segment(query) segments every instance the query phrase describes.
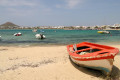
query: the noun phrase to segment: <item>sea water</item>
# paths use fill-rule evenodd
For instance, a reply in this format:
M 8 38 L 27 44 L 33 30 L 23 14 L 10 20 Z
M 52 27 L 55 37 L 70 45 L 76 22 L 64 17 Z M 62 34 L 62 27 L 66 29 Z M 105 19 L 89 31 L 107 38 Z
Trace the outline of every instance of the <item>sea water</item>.
M 110 30 L 110 34 L 100 34 L 96 32 L 99 30 L 71 30 L 55 29 L 38 29 L 37 32 L 33 32 L 30 28 L 29 30 L 0 30 L 0 35 L 1 37 L 0 41 L 0 45 L 8 45 L 6 46 L 11 45 L 63 45 L 74 44 L 82 42 L 91 42 L 95 43 L 110 44 L 120 44 L 120 31 L 118 30 Z M 41 33 L 45 35 L 46 37 L 46 39 L 36 39 L 35 34 L 39 34 L 37 33 Z M 22 36 L 14 36 L 14 33 L 17 33 L 20 32 L 22 33 Z

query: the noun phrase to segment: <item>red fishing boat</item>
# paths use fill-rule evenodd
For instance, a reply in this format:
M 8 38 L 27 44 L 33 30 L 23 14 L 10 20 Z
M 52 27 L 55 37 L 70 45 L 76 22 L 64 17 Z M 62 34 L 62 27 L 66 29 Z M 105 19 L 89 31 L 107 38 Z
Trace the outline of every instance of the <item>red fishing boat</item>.
M 113 65 L 114 57 L 119 53 L 119 49 L 109 46 L 97 44 L 88 42 L 83 42 L 81 43 L 69 45 L 67 45 L 67 49 L 70 57 L 73 62 L 81 66 L 82 66 L 94 69 L 100 70 L 107 74 L 108 75 L 111 73 Z

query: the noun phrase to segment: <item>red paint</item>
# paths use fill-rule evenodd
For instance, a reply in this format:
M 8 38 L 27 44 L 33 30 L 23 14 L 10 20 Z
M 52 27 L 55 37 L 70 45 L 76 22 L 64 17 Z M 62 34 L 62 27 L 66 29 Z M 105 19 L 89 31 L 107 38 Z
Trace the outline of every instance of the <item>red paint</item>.
M 114 59 L 114 56 L 118 54 L 119 53 L 119 49 L 117 48 L 116 48 L 109 46 L 97 44 L 88 42 L 84 42 L 76 44 L 77 49 L 79 47 L 85 46 L 90 47 L 88 48 L 82 49 L 75 51 L 74 52 L 73 45 L 67 45 L 67 50 L 70 56 L 74 59 L 80 61 L 86 61 L 93 60 L 108 59 Z M 80 55 L 76 53 L 86 51 L 91 49 L 91 48 L 94 49 L 99 49 L 100 51 L 93 52 L 81 55 Z M 72 52 L 71 53 L 70 48 L 72 48 Z M 101 56 L 99 58 L 96 56 Z M 110 54 L 113 53 L 113 55 Z M 91 57 L 93 58 L 88 58 Z

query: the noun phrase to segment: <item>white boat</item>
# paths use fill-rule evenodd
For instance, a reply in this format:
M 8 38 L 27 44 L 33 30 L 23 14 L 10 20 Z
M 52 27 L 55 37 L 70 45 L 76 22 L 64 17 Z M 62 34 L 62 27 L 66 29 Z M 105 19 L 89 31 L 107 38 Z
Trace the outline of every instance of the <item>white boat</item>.
M 15 33 L 14 36 L 21 36 L 23 34 L 19 32 L 17 33 Z
M 38 39 L 45 39 L 47 37 L 45 35 L 41 34 L 37 34 L 34 36 Z
M 98 33 L 103 34 L 109 34 L 111 32 L 107 31 L 98 31 Z
M 0 41 L 2 39 L 1 35 L 0 37 Z
M 35 29 L 31 31 L 36 32 L 37 32 L 37 29 Z
M 42 33 L 45 31 L 41 30 L 39 31 Z

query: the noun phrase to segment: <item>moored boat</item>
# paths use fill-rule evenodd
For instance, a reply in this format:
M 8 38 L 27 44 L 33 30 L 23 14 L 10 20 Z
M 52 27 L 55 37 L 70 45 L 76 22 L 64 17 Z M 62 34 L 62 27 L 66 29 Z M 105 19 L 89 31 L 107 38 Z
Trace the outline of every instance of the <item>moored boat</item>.
M 98 33 L 103 34 L 109 34 L 111 32 L 107 31 L 98 31 Z
M 35 29 L 31 31 L 36 32 L 37 32 L 37 29 Z
M 23 34 L 19 32 L 17 33 L 15 33 L 14 36 L 21 36 Z
M 0 36 L 0 41 L 2 38 L 2 36 Z
M 37 34 L 34 36 L 38 39 L 45 39 L 46 38 L 45 35 L 41 34 Z
M 95 69 L 100 70 L 106 74 L 106 75 L 110 75 L 110 74 L 112 70 L 114 58 L 119 52 L 119 49 L 109 46 L 97 44 L 88 42 L 81 42 L 83 43 L 79 43 L 74 45 L 69 45 L 67 46 L 67 50 L 69 53 L 69 55 L 72 61 L 77 64 L 84 67 Z

